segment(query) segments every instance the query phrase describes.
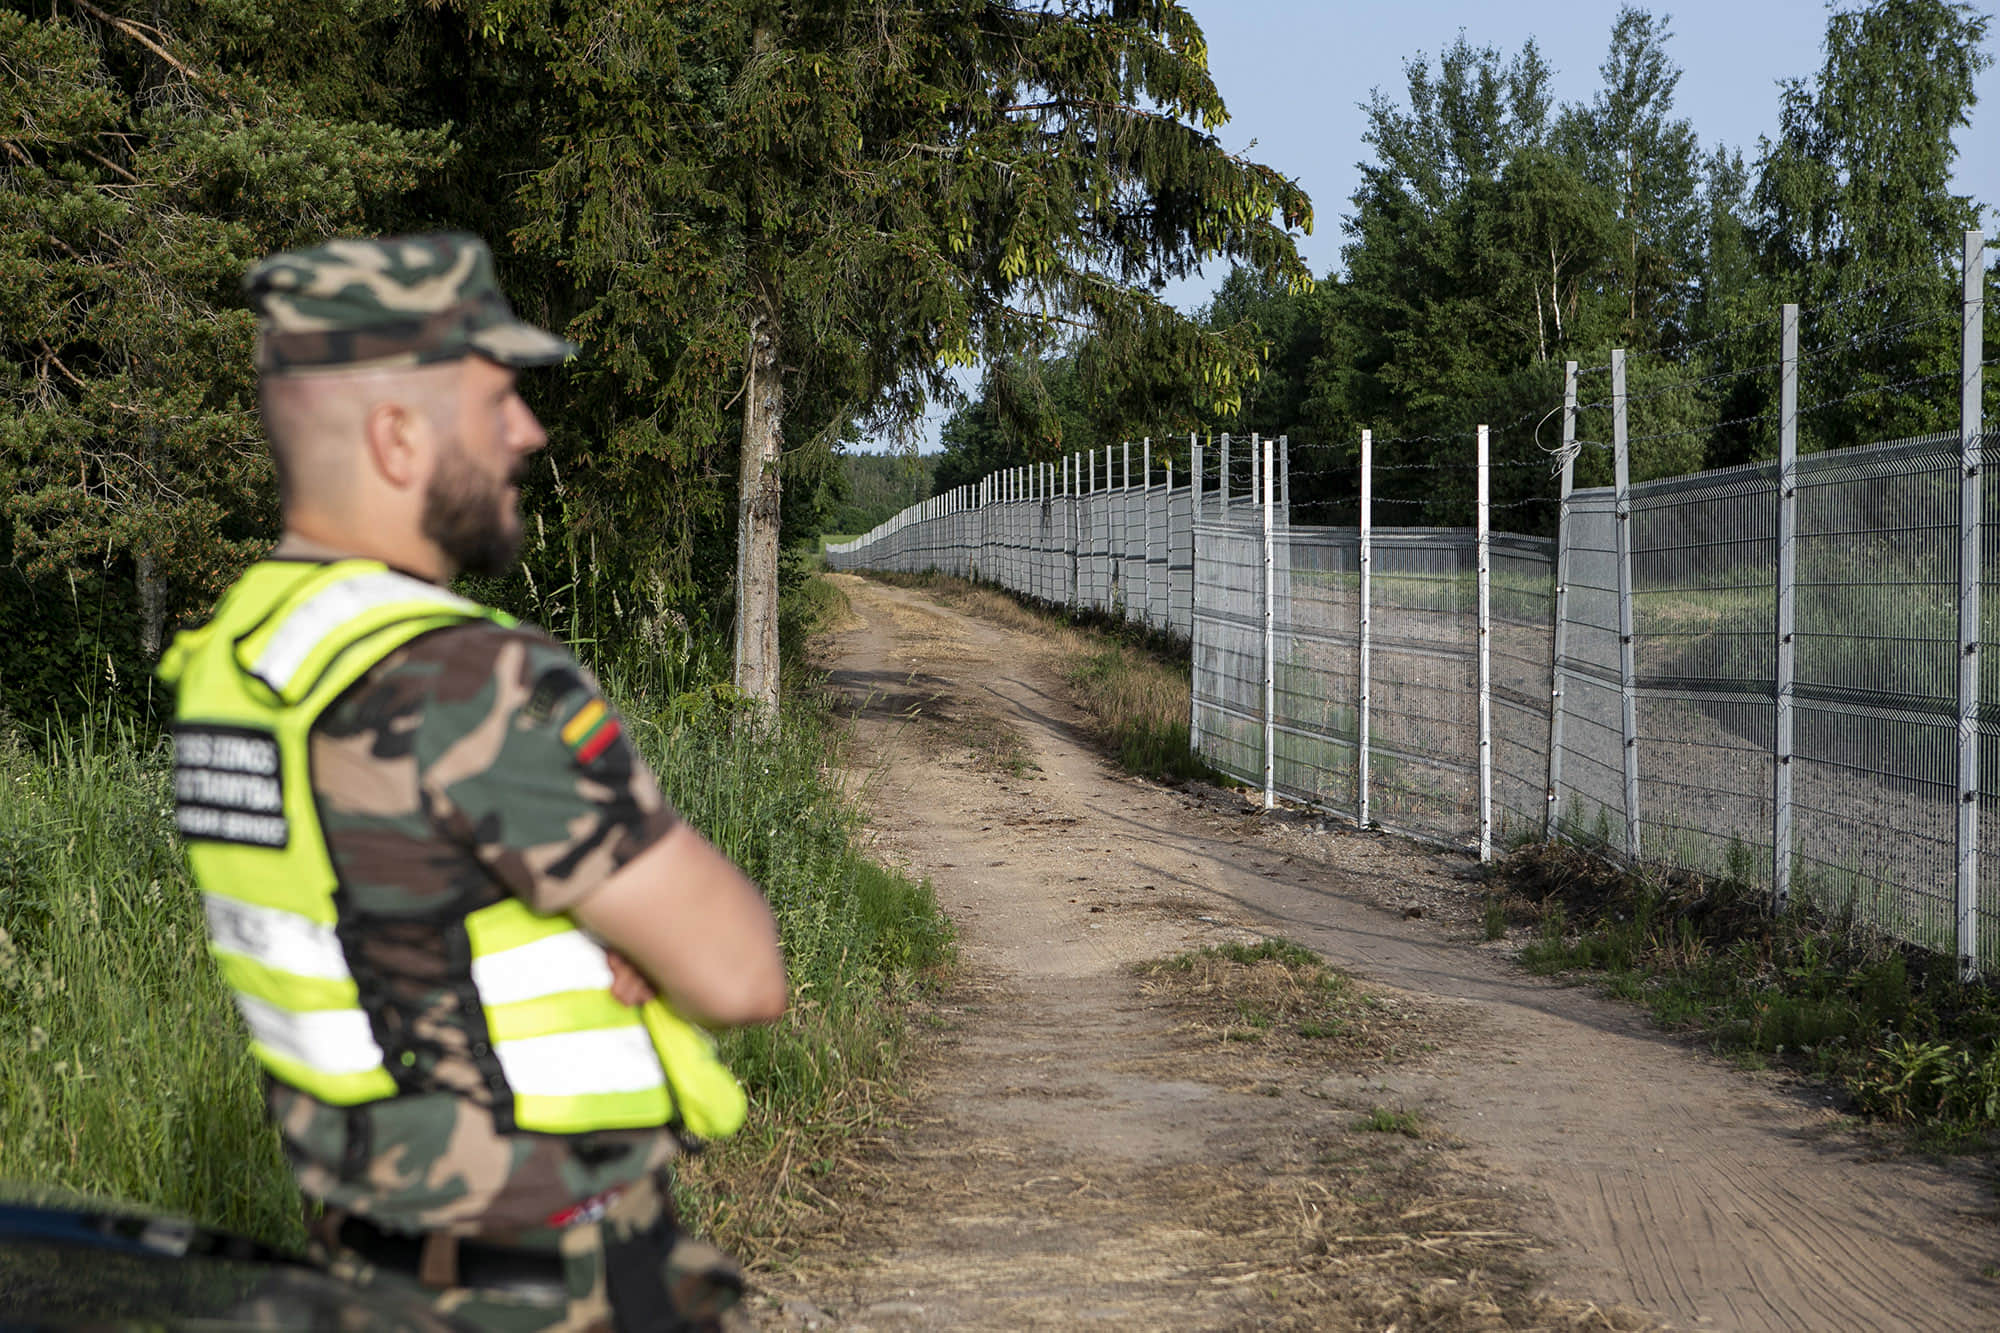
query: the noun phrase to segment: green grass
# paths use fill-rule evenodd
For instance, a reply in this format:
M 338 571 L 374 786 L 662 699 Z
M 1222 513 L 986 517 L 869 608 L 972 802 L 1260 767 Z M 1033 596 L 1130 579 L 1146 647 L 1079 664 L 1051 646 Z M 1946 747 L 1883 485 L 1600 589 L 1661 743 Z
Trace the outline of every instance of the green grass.
M 302 1241 L 297 1193 L 263 1111 L 260 1086 L 233 1005 L 207 956 L 200 907 L 171 829 L 170 759 L 164 742 L 80 729 L 37 749 L 13 730 L 0 729 L 0 1179 L 6 1191 L 62 1190 L 170 1213 L 288 1247 Z M 760 1159 L 786 1136 L 839 1133 L 866 1119 L 874 1086 L 892 1070 L 905 1027 L 897 999 L 952 957 L 952 936 L 927 887 L 873 864 L 854 849 L 858 815 L 824 779 L 839 737 L 807 695 L 773 726 L 749 725 L 727 685 L 671 690 L 664 674 L 610 669 L 603 674 L 633 736 L 678 808 L 765 887 L 781 928 L 793 990 L 793 1006 L 780 1024 L 725 1035 L 723 1053 L 752 1095 L 753 1121 L 737 1140 L 706 1157 L 686 1195 L 697 1220 L 739 1232 L 765 1177 Z
M 1370 1114 L 1357 1122 L 1356 1128 L 1366 1132 L 1395 1133 L 1411 1138 L 1423 1137 L 1425 1127 L 1421 1116 L 1415 1112 L 1377 1107 L 1371 1110 Z
M 0 1180 L 10 1192 L 23 1187 L 118 1199 L 290 1246 L 302 1240 L 298 1202 L 274 1132 L 265 1121 L 261 1091 L 232 1003 L 208 959 L 200 905 L 171 834 L 170 764 L 164 743 L 147 744 L 124 730 L 107 737 L 85 730 L 56 736 L 45 753 L 36 753 L 13 731 L 0 732 L 0 1095 Z
M 1350 1030 L 1349 1016 L 1357 1006 L 1369 1003 L 1356 996 L 1352 982 L 1305 947 L 1284 939 L 1268 938 L 1253 944 L 1233 942 L 1209 946 L 1140 966 L 1141 976 L 1173 974 L 1194 990 L 1225 998 L 1230 1017 L 1220 1030 L 1223 1041 L 1258 1042 L 1276 1030 L 1288 1029 L 1303 1039 L 1323 1039 L 1342 1036 Z
M 1734 877 L 1707 878 L 1680 871 L 1623 872 L 1561 845 L 1524 848 L 1501 863 L 1496 878 L 1510 905 L 1540 926 L 1520 960 L 1539 974 L 1593 974 L 1611 994 L 1646 1007 L 1661 1026 L 1698 1035 L 1717 1050 L 1752 1066 L 1779 1063 L 1826 1080 L 1847 1092 L 1857 1111 L 1914 1127 L 1927 1143 L 1964 1145 L 2000 1133 L 2000 994 L 1989 986 L 1961 981 L 1952 958 L 1889 939 L 1849 917 L 1815 910 L 1810 892 L 1795 892 L 1795 907 L 1779 917 L 1768 912 L 1768 892 Z
M 1170 665 L 1144 647 L 1114 636 L 1103 639 L 1071 655 L 1065 667 L 1065 678 L 1099 722 L 1106 747 L 1127 771 L 1154 778 L 1215 780 L 1220 776 L 1190 749 L 1188 686 L 1185 669 Z

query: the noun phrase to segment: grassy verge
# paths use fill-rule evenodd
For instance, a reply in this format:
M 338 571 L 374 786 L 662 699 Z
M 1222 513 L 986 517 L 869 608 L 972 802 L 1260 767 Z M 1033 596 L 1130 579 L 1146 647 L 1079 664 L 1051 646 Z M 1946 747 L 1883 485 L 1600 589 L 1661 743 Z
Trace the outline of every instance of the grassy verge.
M 1522 961 L 1536 972 L 1594 975 L 1611 994 L 1645 1005 L 1662 1026 L 1703 1037 L 1716 1049 L 1752 1064 L 1776 1063 L 1827 1081 L 1847 1092 L 1855 1111 L 1911 1127 L 1927 1147 L 1992 1147 L 2000 1130 L 2000 996 L 1990 986 L 1961 982 L 1951 959 L 1888 940 L 1851 921 L 1828 917 L 1803 904 L 1778 917 L 1768 913 L 1766 892 L 1738 881 L 1668 871 L 1624 872 L 1572 847 L 1536 845 L 1514 852 L 1497 870 L 1498 895 L 1488 910 L 1489 935 L 1504 916 L 1531 924 L 1538 933 L 1522 950 Z
M 795 709 L 769 730 L 739 725 L 725 691 L 685 693 L 651 713 L 630 713 L 640 746 L 685 814 L 765 888 L 781 927 L 792 987 L 791 1009 L 779 1024 L 725 1034 L 722 1053 L 752 1094 L 754 1119 L 735 1140 L 713 1147 L 682 1173 L 683 1203 L 697 1225 L 732 1246 L 762 1256 L 781 1243 L 794 1196 L 810 1187 L 807 1169 L 841 1139 L 874 1117 L 882 1084 L 892 1072 L 904 1034 L 903 997 L 952 956 L 951 933 L 928 888 L 871 862 L 853 849 L 858 814 L 822 779 L 838 737 L 812 708 Z
M 53 1189 L 164 1211 L 289 1247 L 300 1242 L 297 1195 L 270 1127 L 236 1013 L 207 956 L 199 902 L 173 837 L 168 748 L 128 734 L 62 736 L 40 751 L 0 729 L 0 1180 L 6 1191 Z M 839 737 L 808 702 L 769 728 L 745 726 L 727 686 L 663 691 L 657 679 L 606 672 L 629 729 L 678 807 L 767 889 L 784 936 L 795 1001 L 781 1024 L 727 1036 L 723 1052 L 753 1096 L 753 1121 L 738 1139 L 706 1155 L 687 1175 L 687 1200 L 697 1216 L 736 1242 L 767 1234 L 793 1178 L 786 1162 L 871 1115 L 876 1084 L 891 1070 L 903 1032 L 897 997 L 950 957 L 952 937 L 927 888 L 872 864 L 853 850 L 857 815 L 821 780 Z
M 8 1190 L 39 1187 L 129 1202 L 290 1246 L 302 1240 L 297 1197 L 264 1108 L 234 1006 L 208 959 L 201 910 L 172 834 L 170 765 L 165 743 L 148 744 L 125 732 L 108 735 L 61 735 L 46 753 L 35 753 L 14 732 L 0 732 L 0 1179 Z
M 995 588 L 951 576 L 872 573 L 866 576 L 896 586 L 921 588 L 948 605 L 1010 628 L 1027 630 L 1052 647 L 1078 702 L 1091 714 L 1105 748 L 1130 772 L 1162 780 L 1197 779 L 1221 784 L 1229 781 L 1191 752 L 1189 667 L 1185 648 L 1137 625 L 1095 617 L 1075 617 L 1032 607 Z

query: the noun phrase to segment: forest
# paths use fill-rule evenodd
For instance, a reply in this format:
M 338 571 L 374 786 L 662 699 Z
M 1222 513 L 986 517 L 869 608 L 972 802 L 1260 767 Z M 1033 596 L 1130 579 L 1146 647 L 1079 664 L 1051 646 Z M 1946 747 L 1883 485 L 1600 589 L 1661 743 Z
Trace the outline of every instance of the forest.
M 490 240 L 515 308 L 583 346 L 577 359 L 524 381 L 552 441 L 525 485 L 534 541 L 517 575 L 471 591 L 595 649 L 668 621 L 725 644 L 743 694 L 775 705 L 780 535 L 809 540 L 841 497 L 837 455 L 870 434 L 891 438 L 980 358 L 1048 356 L 1082 328 L 1104 355 L 1176 370 L 1175 398 L 1222 410 L 1255 365 L 1248 335 L 1187 318 L 1152 295 L 1152 284 L 1207 261 L 1244 265 L 1282 288 L 1306 283 L 1291 236 L 1310 223 L 1310 201 L 1279 171 L 1223 152 L 1211 130 L 1227 116 L 1196 24 L 1174 0 L 772 3 L 653 0 L 611 8 L 533 1 L 169 0 L 127 13 L 113 0 L 6 1 L 0 5 L 0 624 L 10 644 L 0 703 L 25 718 L 84 707 L 154 717 L 150 665 L 176 626 L 199 622 L 220 591 L 276 534 L 277 519 L 256 405 L 241 274 L 264 254 L 337 236 L 465 229 Z M 579 629 L 585 605 L 616 612 Z
M 1704 144 L 1677 108 L 1670 21 L 1628 5 L 1612 19 L 1597 92 L 1561 105 L 1532 37 L 1511 52 L 1454 39 L 1369 96 L 1361 185 L 1340 215 L 1342 263 L 1313 275 L 1294 246 L 1315 207 L 1283 169 L 1224 153 L 1213 131 L 1228 116 L 1197 23 L 1173 0 L 643 4 L 606 11 L 535 1 L 165 0 L 138 17 L 92 0 L 0 4 L 0 498 L 0 706 L 23 718 L 86 709 L 155 716 L 150 663 L 277 531 L 239 277 L 262 254 L 336 235 L 465 228 L 492 241 L 515 307 L 583 345 L 579 358 L 524 385 L 552 440 L 525 486 L 534 539 L 516 576 L 469 591 L 527 614 L 572 641 L 605 645 L 666 622 L 694 627 L 750 696 L 774 702 L 779 544 L 860 527 L 876 485 L 836 461 L 868 440 L 906 440 L 925 409 L 960 399 L 929 471 L 934 490 L 1121 440 L 1226 431 L 1288 435 L 1298 461 L 1296 499 L 1326 522 L 1350 516 L 1358 432 L 1371 429 L 1424 521 L 1462 520 L 1472 426 L 1491 424 L 1508 486 L 1534 489 L 1565 361 L 1600 372 L 1613 346 L 1630 352 L 1635 476 L 1659 476 L 1769 456 L 1775 450 L 1776 309 L 1802 305 L 1807 450 L 1944 429 L 1956 370 L 1960 236 L 1980 207 L 1951 190 L 1955 132 L 1972 114 L 1990 20 L 1957 0 L 1881 0 L 1829 11 L 1820 69 L 1780 87 L 1772 131 L 1751 148 Z M 1159 284 L 1197 270 L 1229 274 L 1204 309 L 1185 316 L 1157 298 Z M 1601 481 L 1609 460 L 1587 450 L 1580 477 Z
M 1150 435 L 1157 442 L 1225 431 L 1287 436 L 1294 460 L 1294 513 L 1308 521 L 1353 524 L 1359 432 L 1372 430 L 1379 460 L 1401 467 L 1379 478 L 1377 495 L 1408 506 L 1394 522 L 1467 523 L 1474 427 L 1493 427 L 1497 501 L 1546 491 L 1565 361 L 1597 373 L 1582 400 L 1603 402 L 1610 349 L 1628 350 L 1636 481 L 1772 457 L 1777 453 L 1778 313 L 1784 302 L 1802 306 L 1802 451 L 1957 430 L 1962 231 L 1980 226 L 1981 202 L 1951 192 L 1955 132 L 1971 118 L 1990 19 L 1947 0 L 1881 0 L 1829 12 L 1819 71 L 1779 86 L 1772 131 L 1751 148 L 1704 143 L 1674 105 L 1679 77 L 1668 17 L 1626 5 L 1612 22 L 1599 88 L 1586 102 L 1557 104 L 1550 69 L 1531 37 L 1511 52 L 1458 39 L 1405 63 L 1400 87 L 1370 95 L 1361 184 L 1343 211 L 1343 262 L 1303 291 L 1238 267 L 1198 316 L 1213 330 L 1254 329 L 1262 360 L 1231 411 L 1203 412 L 1135 376 L 1105 373 L 1100 349 L 1085 335 L 1051 358 L 991 362 L 973 401 L 944 424 L 936 485 L 945 490 L 1000 468 Z M 1587 449 L 1578 462 L 1580 485 L 1609 482 L 1609 455 Z M 1609 423 L 1586 412 L 1582 432 L 1609 440 Z M 2000 331 L 1987 319 L 1985 360 L 2000 349 Z

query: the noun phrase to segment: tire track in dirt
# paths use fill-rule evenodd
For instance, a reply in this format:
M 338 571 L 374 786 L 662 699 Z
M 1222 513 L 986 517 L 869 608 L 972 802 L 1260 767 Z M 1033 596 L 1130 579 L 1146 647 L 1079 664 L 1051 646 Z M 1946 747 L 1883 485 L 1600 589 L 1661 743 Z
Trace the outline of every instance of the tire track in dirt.
M 880 846 L 931 878 L 960 928 L 968 968 L 995 1000 L 966 1015 L 962 1045 L 921 1106 L 951 1133 L 911 1139 L 926 1165 L 960 1173 L 966 1185 L 933 1216 L 874 1217 L 856 1223 L 873 1249 L 847 1255 L 841 1293 L 854 1328 L 1025 1327 L 1095 1320 L 1118 1326 L 1249 1326 L 1251 1307 L 1213 1299 L 1215 1276 L 1162 1260 L 1173 1227 L 1120 1238 L 1080 1217 L 1058 1227 L 1047 1192 L 1134 1186 L 1096 1170 L 1101 1162 L 1198 1173 L 1236 1158 L 1221 1127 L 1241 1110 L 1200 1085 L 1169 1088 L 1119 1075 L 1118 1057 L 1143 1058 L 1153 1031 L 1133 1008 L 1124 964 L 1177 951 L 1227 925 L 1288 936 L 1356 974 L 1462 1010 L 1463 1036 L 1433 1058 L 1368 1076 L 1370 1096 L 1397 1096 L 1468 1144 L 1549 1249 L 1539 1264 L 1552 1295 L 1639 1306 L 1689 1329 L 2000 1329 L 2000 1292 L 1981 1270 L 2000 1258 L 1991 1182 L 1968 1166 L 1891 1158 L 1847 1130 L 1812 1088 L 1734 1070 L 1653 1031 L 1629 1008 L 1520 975 L 1495 949 L 1394 909 L 1464 891 L 1464 861 L 1301 819 L 1264 819 L 1224 796 L 1203 800 L 1123 777 L 1089 750 L 1076 713 L 1031 639 L 936 606 L 919 593 L 840 577 L 864 625 L 840 636 L 833 683 L 857 702 L 857 743 L 873 766 L 867 800 Z M 976 773 L 926 754 L 985 714 L 1011 726 L 1039 773 Z M 1037 1235 L 1101 1254 L 1128 1249 L 1129 1269 L 1100 1277 L 1037 1252 Z M 1047 1263 L 1044 1292 L 1022 1291 L 1022 1260 Z M 1131 1213 L 1105 1208 L 1104 1227 L 1133 1224 Z M 1160 1307 L 1163 1291 L 1191 1303 Z

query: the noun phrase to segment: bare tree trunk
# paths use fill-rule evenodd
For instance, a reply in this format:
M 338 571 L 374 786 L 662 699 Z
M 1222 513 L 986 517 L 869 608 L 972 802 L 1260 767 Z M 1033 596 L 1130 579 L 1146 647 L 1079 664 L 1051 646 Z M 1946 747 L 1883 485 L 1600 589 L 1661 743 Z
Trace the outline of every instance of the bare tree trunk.
M 149 659 L 157 659 L 163 647 L 166 593 L 164 582 L 158 574 L 155 560 L 151 554 L 143 552 L 136 556 L 136 578 L 142 611 L 141 632 L 141 647 Z
M 746 371 L 740 463 L 734 652 L 736 688 L 774 715 L 779 701 L 778 578 L 780 495 L 779 465 L 782 446 L 782 383 L 777 363 L 778 331 L 775 318 L 765 315 L 753 327 Z

